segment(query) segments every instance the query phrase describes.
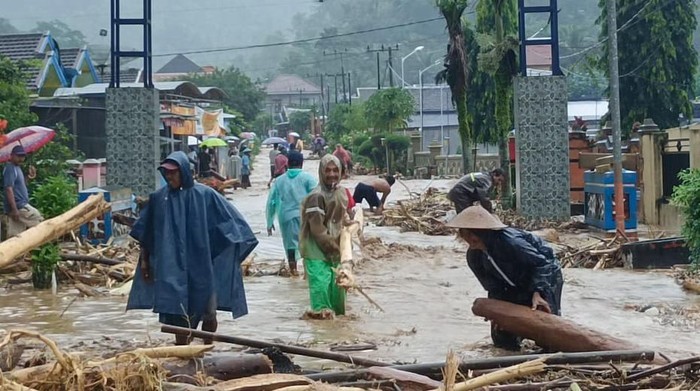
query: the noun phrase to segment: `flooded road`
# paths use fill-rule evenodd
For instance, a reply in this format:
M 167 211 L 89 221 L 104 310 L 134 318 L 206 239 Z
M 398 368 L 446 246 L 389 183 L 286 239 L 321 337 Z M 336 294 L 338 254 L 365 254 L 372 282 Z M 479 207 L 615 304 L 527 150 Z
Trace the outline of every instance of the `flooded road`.
M 377 350 L 356 354 L 386 361 L 419 362 L 442 360 L 449 349 L 454 349 L 463 355 L 473 357 L 504 353 L 490 348 L 489 325 L 471 314 L 471 303 L 486 294 L 465 264 L 466 247 L 451 237 L 432 237 L 414 233 L 399 233 L 398 229 L 389 227 L 367 227 L 366 236 L 382 238 L 382 243 L 369 244 L 364 255 L 371 259 L 359 265 L 356 280 L 387 312 L 378 312 L 360 295 L 348 295 L 349 316 L 330 322 L 300 320 L 308 304 L 308 292 L 305 280 L 273 276 L 247 278 L 245 282 L 250 314 L 235 321 L 223 313 L 219 313 L 219 332 L 252 338 L 304 344 L 324 348 L 334 343 L 351 342 L 370 342 L 377 345 Z M 693 311 L 700 307 L 700 297 L 686 294 L 666 273 L 611 270 L 565 269 L 564 316 L 578 323 L 671 355 L 683 355 L 700 351 L 700 341 L 697 337 L 699 325 L 684 316 L 675 317 L 654 316 L 627 308 L 648 305 Z M 160 333 L 156 315 L 148 311 L 125 312 L 126 297 L 75 299 L 75 291 L 69 287 L 61 287 L 57 296 L 33 290 L 26 284 L 12 289 L 0 288 L 0 328 L 25 328 L 45 333 L 64 346 L 74 345 L 77 341 L 101 341 L 106 337 L 123 340 L 169 340 L 170 336 Z M 268 150 L 264 150 L 256 161 L 252 189 L 236 191 L 230 199 L 244 215 L 261 241 L 256 250 L 255 263 L 273 269 L 283 258 L 281 239 L 277 231 L 271 238 L 266 235 L 265 214 Z M 436 180 L 432 181 L 406 181 L 413 191 L 421 192 L 427 185 L 447 190 L 453 181 Z M 396 184 L 388 202 L 408 197 L 406 189 Z M 309 161 L 304 165 L 307 171 L 316 174 L 318 161 Z M 345 185 L 352 188 L 357 181 L 346 181 Z

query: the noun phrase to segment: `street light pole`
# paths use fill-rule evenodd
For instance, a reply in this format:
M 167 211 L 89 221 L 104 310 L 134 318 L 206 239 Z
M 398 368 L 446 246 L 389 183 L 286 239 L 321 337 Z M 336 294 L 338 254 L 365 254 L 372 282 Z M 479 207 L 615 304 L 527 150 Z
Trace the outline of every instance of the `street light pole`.
M 404 63 L 407 58 L 419 51 L 424 49 L 424 46 L 418 46 L 411 52 L 407 55 L 401 58 L 401 76 L 402 88 L 406 85 L 405 81 L 404 72 Z
M 423 143 L 424 141 L 423 136 L 424 122 L 423 103 L 423 78 L 422 76 L 424 72 L 437 65 L 442 61 L 436 60 L 433 64 L 425 68 L 419 72 L 419 77 L 420 91 L 419 98 L 421 123 L 420 132 L 421 139 L 420 150 L 423 151 Z

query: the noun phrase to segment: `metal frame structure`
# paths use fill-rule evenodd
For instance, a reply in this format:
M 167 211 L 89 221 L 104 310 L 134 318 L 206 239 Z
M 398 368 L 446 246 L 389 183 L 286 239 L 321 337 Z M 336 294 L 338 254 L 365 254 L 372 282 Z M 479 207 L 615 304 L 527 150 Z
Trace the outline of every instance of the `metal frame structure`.
M 527 46 L 532 45 L 548 45 L 551 47 L 552 61 L 552 74 L 556 76 L 562 75 L 559 56 L 558 18 L 558 13 L 557 0 L 549 0 L 549 5 L 533 6 L 526 6 L 527 0 L 518 0 L 519 26 L 520 54 L 520 71 L 522 76 L 527 76 Z M 527 38 L 525 20 L 527 14 L 541 14 L 544 13 L 549 14 L 550 38 Z
M 152 7 L 151 0 L 143 0 L 143 18 L 120 18 L 120 0 L 111 0 L 111 32 L 110 65 L 111 73 L 110 88 L 120 88 L 120 78 L 121 58 L 139 58 L 143 59 L 143 85 L 147 88 L 153 88 L 153 83 L 152 76 L 153 72 L 152 65 Z M 122 51 L 120 45 L 121 26 L 143 26 L 143 51 Z

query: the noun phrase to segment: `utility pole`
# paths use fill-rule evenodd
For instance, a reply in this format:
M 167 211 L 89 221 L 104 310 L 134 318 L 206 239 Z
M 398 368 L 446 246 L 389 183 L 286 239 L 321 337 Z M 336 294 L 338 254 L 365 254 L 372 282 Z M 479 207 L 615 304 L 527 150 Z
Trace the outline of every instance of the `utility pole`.
M 345 74 L 343 57 L 348 52 L 347 48 L 342 51 L 338 51 L 335 48 L 333 52 L 326 53 L 326 51 L 323 52 L 324 56 L 332 55 L 333 56 L 339 56 L 340 60 L 341 68 L 341 74 Z M 344 75 L 342 80 L 343 102 L 347 104 L 346 85 Z
M 388 47 L 388 61 L 390 72 L 389 71 L 390 81 L 390 87 L 394 87 L 393 69 L 392 56 L 392 47 Z M 398 46 L 397 44 L 396 49 L 398 52 Z
M 352 103 L 352 97 L 351 78 L 351 73 L 349 72 L 347 73 L 348 83 L 348 94 L 349 104 L 351 107 Z
M 621 135 L 620 90 L 619 77 L 619 63 L 617 32 L 617 21 L 616 0 L 607 0 L 607 17 L 609 49 L 610 93 L 610 110 L 612 118 L 613 134 L 614 185 L 615 218 L 617 233 L 624 236 L 625 230 L 624 200 L 622 170 Z
M 327 109 L 326 105 L 325 94 L 324 79 L 325 75 L 323 74 L 317 73 L 312 75 L 307 73 L 306 77 L 310 77 L 319 78 L 320 80 L 320 84 L 321 102 L 320 100 L 321 110 L 322 115 L 325 119 L 327 113 Z
M 369 45 L 367 48 L 368 53 L 376 52 L 377 70 L 377 89 L 380 90 L 381 88 L 381 82 L 380 77 L 381 73 L 380 68 L 380 52 L 389 52 L 389 65 L 391 68 L 392 62 L 392 51 L 399 51 L 399 45 L 397 44 L 393 47 L 390 46 L 386 47 L 382 44 L 379 49 L 371 49 Z M 393 76 L 390 72 L 390 86 L 394 87 L 393 86 Z
M 345 77 L 346 73 L 338 73 L 334 74 L 326 74 L 325 76 L 334 78 L 335 90 L 335 101 L 336 105 L 338 103 L 338 99 L 337 95 L 338 91 L 338 78 L 341 77 L 342 83 L 344 86 L 345 84 Z M 346 102 L 348 101 L 344 99 L 345 103 Z M 347 74 L 349 78 L 349 73 L 347 73 Z

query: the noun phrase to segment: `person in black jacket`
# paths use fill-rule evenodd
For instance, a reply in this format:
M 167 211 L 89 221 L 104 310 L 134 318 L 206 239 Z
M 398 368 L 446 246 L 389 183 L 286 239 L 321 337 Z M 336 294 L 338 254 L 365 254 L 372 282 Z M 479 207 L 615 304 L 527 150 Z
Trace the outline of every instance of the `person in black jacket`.
M 501 168 L 496 168 L 489 173 L 485 172 L 474 172 L 463 176 L 453 187 L 448 193 L 447 198 L 454 203 L 456 212 L 460 213 L 466 208 L 473 205 L 478 202 L 486 209 L 490 212 L 493 212 L 492 202 L 489 198 L 489 194 L 494 187 L 500 187 L 505 180 L 505 173 Z
M 489 298 L 526 306 L 556 315 L 561 315 L 561 297 L 563 285 L 563 278 L 559 262 L 551 248 L 540 238 L 527 231 L 507 227 L 496 217 L 477 204 L 465 209 L 449 222 L 447 226 L 459 229 L 459 237 L 468 242 L 467 261 L 468 265 L 488 294 Z M 495 346 L 510 350 L 519 350 L 522 337 L 500 330 L 498 325 L 492 323 L 491 334 Z

